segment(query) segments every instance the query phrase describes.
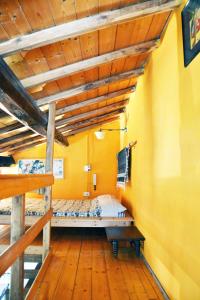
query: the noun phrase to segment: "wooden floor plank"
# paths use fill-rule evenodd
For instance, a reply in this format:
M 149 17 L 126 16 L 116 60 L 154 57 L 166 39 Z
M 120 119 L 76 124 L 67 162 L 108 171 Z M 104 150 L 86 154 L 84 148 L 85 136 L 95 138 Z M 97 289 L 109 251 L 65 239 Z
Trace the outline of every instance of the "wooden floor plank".
M 66 258 L 68 251 L 70 247 L 71 241 L 65 237 L 61 236 L 60 236 L 54 241 L 54 245 L 52 251 L 53 249 L 53 255 L 57 256 L 58 257 L 62 257 Z
M 65 258 L 63 257 L 58 257 L 54 255 L 52 255 L 52 258 L 49 267 L 44 276 L 43 282 L 47 284 L 48 286 L 47 294 L 46 295 L 46 299 L 55 299 L 54 296 L 55 291 L 57 286 L 62 272 L 63 272 L 63 268 L 65 260 Z
M 55 299 L 63 300 L 66 299 L 70 300 L 72 298 L 74 287 L 76 277 L 77 269 L 79 263 L 79 259 L 81 246 L 81 241 L 75 240 L 70 244 L 70 246 L 68 252 L 66 256 L 65 262 L 63 266 L 63 271 L 55 291 L 54 298 Z
M 139 300 L 149 300 L 143 285 L 138 274 L 137 270 L 135 266 L 135 262 L 136 258 L 135 258 L 131 260 L 126 262 L 127 267 L 130 273 L 131 278 L 132 278 L 135 291 L 137 296 Z
M 144 272 L 146 277 L 147 277 L 149 282 L 151 283 L 152 287 L 153 287 L 158 299 L 161 300 L 163 300 L 163 295 L 157 285 L 153 277 L 141 259 L 140 262 L 140 266 Z
M 142 282 L 143 286 L 148 297 L 148 299 L 154 300 L 158 300 L 157 296 L 154 289 L 151 284 L 147 277 L 146 276 L 142 268 L 141 269 L 140 261 L 141 260 L 137 259 L 135 261 L 135 266 L 139 277 L 141 282 Z
M 104 229 L 100 228 L 97 229 L 93 228 L 83 229 L 85 228 L 54 228 L 52 231 L 52 240 L 51 244 L 52 250 L 52 257 L 46 272 L 41 280 L 41 284 L 36 292 L 34 300 L 47 300 L 51 299 L 68 300 L 158 300 L 164 300 L 162 294 L 152 276 L 142 260 L 136 257 L 133 249 L 128 245 L 120 245 L 118 258 L 114 258 L 111 250 L 111 246 L 107 241 L 105 234 Z M 41 245 L 42 236 L 41 235 L 34 241 L 34 245 Z M 2 240 L 8 240 L 9 232 L 6 228 Z
M 92 241 L 89 239 L 84 239 L 82 242 L 81 250 L 80 254 L 79 263 L 77 271 L 74 290 L 72 299 L 75 300 L 81 300 L 79 299 L 86 300 L 91 300 L 92 296 L 91 284 L 92 274 Z
M 102 299 L 106 300 L 110 300 L 110 293 L 108 285 L 108 280 L 106 270 L 106 265 L 104 257 L 104 253 L 103 244 L 102 240 L 96 239 L 94 239 L 92 243 L 92 300 L 102 300 Z
M 120 260 L 120 265 L 122 272 L 125 283 L 130 297 L 133 300 L 140 300 L 137 295 L 136 292 L 136 291 L 133 280 L 132 275 L 129 268 L 128 269 L 127 260 Z
M 126 287 L 121 269 L 119 265 L 119 260 L 114 257 L 113 256 L 111 252 L 110 246 L 106 240 L 104 243 L 104 252 L 106 264 L 106 268 L 107 272 L 110 295 L 112 300 L 121 300 L 121 299 L 125 300 L 129 300 L 130 298 Z

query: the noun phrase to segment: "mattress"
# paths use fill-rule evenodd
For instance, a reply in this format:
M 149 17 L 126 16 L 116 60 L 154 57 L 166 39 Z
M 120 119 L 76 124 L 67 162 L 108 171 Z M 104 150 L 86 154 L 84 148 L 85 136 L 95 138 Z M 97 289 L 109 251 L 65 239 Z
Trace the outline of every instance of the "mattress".
M 98 197 L 91 200 L 72 200 L 58 199 L 52 200 L 53 216 L 56 217 L 116 217 L 124 217 L 126 209 L 122 206 L 118 207 L 118 201 L 109 199 L 109 201 L 107 197 L 107 203 Z M 27 198 L 25 202 L 25 212 L 26 216 L 40 216 L 44 215 L 45 202 L 43 199 L 31 198 Z M 11 205 L 12 203 L 11 198 L 0 200 L 0 215 L 11 215 Z

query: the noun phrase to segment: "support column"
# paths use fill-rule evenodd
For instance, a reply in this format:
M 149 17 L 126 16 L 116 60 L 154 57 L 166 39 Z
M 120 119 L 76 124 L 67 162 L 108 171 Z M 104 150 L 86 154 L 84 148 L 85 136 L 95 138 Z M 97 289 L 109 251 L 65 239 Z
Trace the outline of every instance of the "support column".
M 25 215 L 25 195 L 20 195 L 12 198 L 11 224 L 11 241 L 10 239 L 11 244 L 15 243 L 24 233 L 25 229 L 25 221 L 24 223 Z M 10 294 L 10 299 L 21 300 L 24 298 L 23 295 L 24 270 L 24 255 L 21 255 L 15 262 L 12 266 L 11 269 L 11 273 Z
M 55 121 L 56 105 L 57 104 L 53 103 L 49 105 L 48 125 L 47 132 L 46 155 L 46 158 L 45 173 L 53 173 L 53 160 L 54 146 L 55 126 Z M 50 237 L 51 225 L 51 221 L 50 221 L 44 226 L 43 231 L 43 261 L 44 259 L 48 253 L 50 248 Z M 50 209 L 52 200 L 52 187 L 50 186 L 45 188 L 45 212 L 46 212 Z

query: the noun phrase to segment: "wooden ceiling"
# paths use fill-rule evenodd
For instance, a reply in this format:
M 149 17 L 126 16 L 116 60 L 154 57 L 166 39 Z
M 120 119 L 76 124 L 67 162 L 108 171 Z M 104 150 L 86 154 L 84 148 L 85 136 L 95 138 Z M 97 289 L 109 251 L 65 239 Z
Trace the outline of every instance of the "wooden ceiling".
M 66 136 L 74 134 L 116 119 L 125 108 L 129 98 L 130 93 L 135 91 L 138 77 L 143 74 L 146 63 L 152 51 L 158 47 L 168 22 L 171 12 L 182 2 L 178 0 L 139 1 L 129 0 L 36 0 L 0 0 L 0 54 L 21 83 L 24 90 L 33 100 L 34 104 L 40 110 L 44 117 L 48 115 L 48 103 L 56 102 L 56 127 L 59 132 Z M 0 154 L 5 152 L 12 153 L 35 145 L 45 141 L 45 134 L 39 134 L 31 129 L 30 123 L 28 128 L 6 113 L 4 105 L 0 114 Z M 0 102 L 5 103 L 2 96 Z

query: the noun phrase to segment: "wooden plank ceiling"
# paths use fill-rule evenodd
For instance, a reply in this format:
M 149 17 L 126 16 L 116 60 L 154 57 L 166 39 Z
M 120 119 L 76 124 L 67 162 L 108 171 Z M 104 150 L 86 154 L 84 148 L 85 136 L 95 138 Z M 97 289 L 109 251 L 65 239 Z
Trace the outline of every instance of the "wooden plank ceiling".
M 130 93 L 135 91 L 138 76 L 143 74 L 145 65 L 152 51 L 159 45 L 170 15 L 174 8 L 180 4 L 180 0 L 162 1 L 106 0 L 50 0 L 46 1 L 40 0 L 1 0 L 0 5 L 0 54 L 11 69 L 21 82 L 40 109 L 48 114 L 48 103 L 56 102 L 56 128 L 65 135 L 69 136 L 101 124 L 115 120 L 124 109 L 128 101 Z M 8 115 L 2 110 L 0 114 L 0 153 L 11 153 L 45 142 L 44 137 L 24 126 Z

